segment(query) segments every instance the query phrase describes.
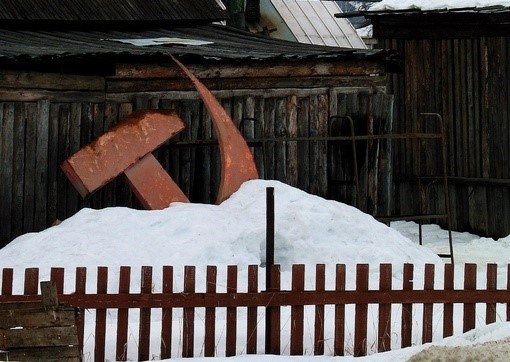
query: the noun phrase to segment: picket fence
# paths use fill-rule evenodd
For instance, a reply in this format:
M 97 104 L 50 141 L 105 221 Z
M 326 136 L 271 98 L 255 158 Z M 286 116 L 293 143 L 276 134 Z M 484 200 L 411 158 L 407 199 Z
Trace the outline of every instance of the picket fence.
M 400 333 L 401 348 L 411 346 L 413 306 L 422 305 L 422 343 L 432 342 L 434 303 L 440 303 L 443 308 L 442 329 L 443 337 L 452 336 L 454 327 L 454 303 L 463 304 L 463 331 L 475 329 L 476 303 L 486 305 L 485 324 L 496 322 L 496 303 L 506 304 L 506 320 L 510 320 L 510 281 L 508 277 L 505 289 L 497 288 L 497 265 L 487 264 L 485 289 L 476 289 L 477 264 L 465 264 L 463 289 L 454 289 L 454 267 L 450 264 L 444 265 L 443 289 L 435 289 L 435 265 L 425 265 L 423 289 L 413 289 L 414 265 L 408 264 L 403 265 L 403 286 L 392 286 L 392 264 L 381 264 L 379 268 L 379 285 L 377 290 L 369 290 L 369 265 L 357 264 L 355 271 L 355 289 L 346 290 L 346 265 L 336 265 L 334 290 L 325 290 L 325 264 L 316 265 L 314 290 L 305 290 L 305 265 L 292 265 L 292 285 L 290 290 L 280 290 L 281 273 L 278 265 L 271 267 L 269 287 L 262 292 L 258 281 L 259 269 L 254 264 L 248 267 L 247 292 L 238 292 L 238 266 L 227 266 L 227 292 L 217 292 L 217 266 L 207 266 L 205 292 L 196 292 L 196 267 L 190 266 L 184 267 L 183 292 L 174 292 L 174 271 L 172 266 L 163 266 L 161 294 L 153 292 L 152 267 L 141 267 L 141 293 L 131 293 L 130 288 L 131 267 L 120 267 L 118 294 L 108 294 L 108 267 L 97 267 L 97 293 L 86 293 L 87 269 L 82 267 L 76 268 L 74 293 L 64 294 L 64 268 L 51 268 L 50 279 L 56 283 L 59 302 L 75 306 L 79 311 L 76 321 L 80 346 L 83 347 L 85 310 L 95 310 L 94 361 L 105 361 L 106 314 L 108 309 L 117 309 L 116 348 L 116 360 L 126 360 L 126 348 L 128 340 L 128 312 L 136 309 L 140 310 L 138 350 L 138 360 L 150 360 L 151 310 L 162 309 L 160 358 L 170 358 L 172 353 L 172 333 L 182 333 L 180 349 L 183 357 L 194 357 L 196 328 L 205 326 L 202 356 L 211 357 L 216 354 L 216 308 L 226 308 L 225 356 L 236 355 L 238 308 L 246 308 L 246 345 L 242 347 L 247 354 L 257 354 L 258 313 L 263 308 L 266 317 L 265 353 L 278 355 L 281 351 L 281 307 L 291 307 L 290 355 L 301 355 L 305 352 L 303 347 L 304 331 L 304 306 L 313 306 L 315 312 L 313 338 L 313 352 L 317 355 L 324 355 L 324 305 L 334 305 L 334 355 L 344 355 L 346 305 L 354 305 L 354 356 L 367 355 L 367 312 L 369 303 L 378 305 L 377 332 L 377 352 L 391 350 L 391 334 Z M 40 300 L 39 289 L 39 268 L 25 269 L 23 295 L 13 295 L 13 269 L 2 269 L 2 282 L 0 303 Z M 176 308 L 183 308 L 182 331 L 172 331 L 172 311 Z M 391 330 L 392 322 L 391 305 L 401 304 L 400 331 Z M 205 308 L 204 323 L 195 323 L 195 308 Z M 507 276 L 510 276 L 510 264 L 507 268 Z

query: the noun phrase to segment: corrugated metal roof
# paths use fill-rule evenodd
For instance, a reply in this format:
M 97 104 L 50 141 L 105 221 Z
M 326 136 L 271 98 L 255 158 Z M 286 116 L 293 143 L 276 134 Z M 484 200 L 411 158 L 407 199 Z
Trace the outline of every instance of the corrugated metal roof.
M 488 7 L 474 7 L 452 8 L 441 8 L 424 10 L 417 8 L 390 10 L 373 10 L 361 11 L 346 13 L 339 13 L 335 14 L 335 17 L 340 18 L 346 18 L 358 16 L 372 17 L 376 16 L 393 15 L 408 15 L 419 14 L 423 15 L 430 14 L 464 14 L 462 13 L 471 14 L 506 14 L 510 12 L 510 7 L 506 6 L 492 6 Z
M 335 19 L 334 14 L 342 12 L 335 2 L 324 2 L 316 0 L 271 0 L 273 5 L 298 41 L 304 43 L 333 46 L 357 48 L 366 48 L 366 45 L 358 35 L 350 22 L 343 19 Z
M 226 13 L 215 0 L 83 0 L 0 0 L 0 20 L 4 26 L 5 22 L 18 24 L 32 22 L 76 22 L 133 21 L 162 21 L 205 20 L 212 21 L 226 18 Z
M 279 40 L 255 35 L 248 32 L 216 25 L 203 26 L 168 30 L 164 29 L 134 32 L 122 31 L 55 31 L 0 30 L 0 60 L 9 62 L 16 61 L 22 62 L 51 61 L 91 57 L 113 57 L 124 60 L 134 58 L 165 57 L 169 54 L 196 56 L 208 62 L 216 60 L 239 60 L 254 59 L 269 60 L 277 58 L 305 58 L 330 57 L 346 59 L 384 59 L 388 53 L 380 50 L 360 50 L 311 45 Z M 173 38 L 198 40 L 200 45 L 159 44 L 152 46 L 139 46 L 113 40 L 117 39 L 157 39 L 159 38 Z

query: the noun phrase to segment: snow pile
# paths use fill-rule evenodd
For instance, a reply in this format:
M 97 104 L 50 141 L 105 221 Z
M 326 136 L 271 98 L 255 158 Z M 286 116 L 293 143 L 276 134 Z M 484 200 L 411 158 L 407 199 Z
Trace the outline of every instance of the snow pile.
M 500 0 L 425 0 L 381 0 L 383 1 L 373 4 L 368 11 L 401 10 L 413 9 L 425 11 L 432 10 L 454 9 L 465 8 L 481 8 L 495 6 L 501 6 L 510 7 L 510 1 Z
M 85 209 L 58 225 L 39 233 L 28 234 L 17 239 L 0 251 L 0 268 L 9 267 L 20 268 L 41 267 L 41 278 L 45 277 L 51 267 L 63 267 L 71 271 L 76 267 L 83 266 L 91 268 L 104 265 L 110 267 L 113 292 L 116 285 L 116 274 L 119 266 L 130 265 L 135 272 L 143 265 L 153 266 L 156 272 L 164 265 L 174 266 L 176 280 L 181 280 L 184 265 L 204 266 L 238 264 L 241 276 L 249 264 L 263 265 L 265 261 L 266 209 L 266 187 L 271 186 L 275 188 L 275 261 L 282 266 L 284 272 L 289 271 L 292 264 L 301 263 L 311 265 L 321 263 L 332 265 L 339 263 L 350 265 L 365 263 L 373 265 L 376 271 L 378 263 L 440 263 L 439 258 L 429 249 L 417 245 L 396 231 L 354 208 L 334 201 L 329 201 L 276 181 L 253 180 L 244 184 L 237 193 L 220 205 L 176 203 L 162 211 L 144 211 L 125 208 L 110 208 L 99 210 Z M 71 278 L 66 284 L 71 287 L 74 283 Z M 90 284 L 94 291 L 94 281 L 90 279 Z M 197 285 L 200 278 L 197 271 Z M 156 280 L 155 286 L 162 285 Z

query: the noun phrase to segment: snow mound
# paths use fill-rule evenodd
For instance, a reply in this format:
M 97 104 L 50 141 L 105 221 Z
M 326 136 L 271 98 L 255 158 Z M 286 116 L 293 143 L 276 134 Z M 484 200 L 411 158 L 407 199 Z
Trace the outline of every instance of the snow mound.
M 43 271 L 53 267 L 62 267 L 73 270 L 79 266 L 93 268 L 104 265 L 116 269 L 122 265 L 128 265 L 137 270 L 143 265 L 150 265 L 157 269 L 164 265 L 173 265 L 177 276 L 184 265 L 200 266 L 237 264 L 240 270 L 246 269 L 249 264 L 263 265 L 265 261 L 265 249 L 266 187 L 275 187 L 275 261 L 282 266 L 282 271 L 288 271 L 292 264 L 301 263 L 311 265 L 341 263 L 351 265 L 359 263 L 373 264 L 386 263 L 400 264 L 407 263 L 440 263 L 439 258 L 428 249 L 415 244 L 401 234 L 351 206 L 317 197 L 276 181 L 254 180 L 243 184 L 240 190 L 220 205 L 174 203 L 165 210 L 147 211 L 124 208 L 108 208 L 100 210 L 84 209 L 60 224 L 41 232 L 21 236 L 0 251 L 0 268 L 7 267 L 21 268 L 38 267 Z

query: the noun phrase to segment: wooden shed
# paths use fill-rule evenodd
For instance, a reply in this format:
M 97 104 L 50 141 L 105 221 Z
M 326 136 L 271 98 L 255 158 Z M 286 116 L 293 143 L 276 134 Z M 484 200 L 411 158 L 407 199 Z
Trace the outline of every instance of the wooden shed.
M 402 132 L 416 131 L 419 114 L 423 112 L 438 112 L 445 122 L 448 145 L 447 176 L 449 181 L 453 228 L 460 231 L 469 231 L 492 237 L 503 237 L 510 234 L 510 34 L 510 7 L 495 6 L 490 8 L 432 9 L 423 11 L 419 9 L 370 11 L 361 13 L 372 21 L 374 37 L 378 39 L 380 48 L 398 50 L 404 57 L 404 72 L 388 77 L 388 92 L 395 95 L 394 131 Z M 394 178 L 396 190 L 396 211 L 405 214 L 417 209 L 417 177 L 427 175 L 441 175 L 441 162 L 438 151 L 433 147 L 424 170 L 419 172 L 413 164 L 416 147 L 411 143 L 404 144 L 394 152 Z M 430 184 L 423 206 L 431 211 L 439 207 L 445 192 L 440 184 Z
M 0 3 L 0 245 L 4 245 L 20 234 L 44 229 L 59 219 L 63 220 L 84 207 L 138 206 L 124 180 L 118 179 L 83 201 L 58 168 L 63 160 L 120 121 L 134 110 L 156 108 L 177 110 L 187 126 L 181 137 L 158 149 L 156 156 L 192 201 L 213 202 L 218 188 L 220 165 L 210 119 L 192 85 L 169 60 L 169 54 L 176 56 L 184 63 L 212 90 L 250 141 L 261 177 L 280 180 L 320 195 L 329 196 L 332 171 L 328 164 L 328 140 L 331 116 L 348 114 L 371 123 L 375 113 L 389 121 L 392 98 L 385 95 L 385 72 L 391 53 L 379 50 L 359 50 L 307 45 L 270 39 L 211 23 L 224 19 L 225 13 L 215 0 L 147 1 L 55 0 L 42 2 L 35 0 L 21 0 Z M 276 141 L 277 137 L 284 138 L 301 137 L 301 141 Z

